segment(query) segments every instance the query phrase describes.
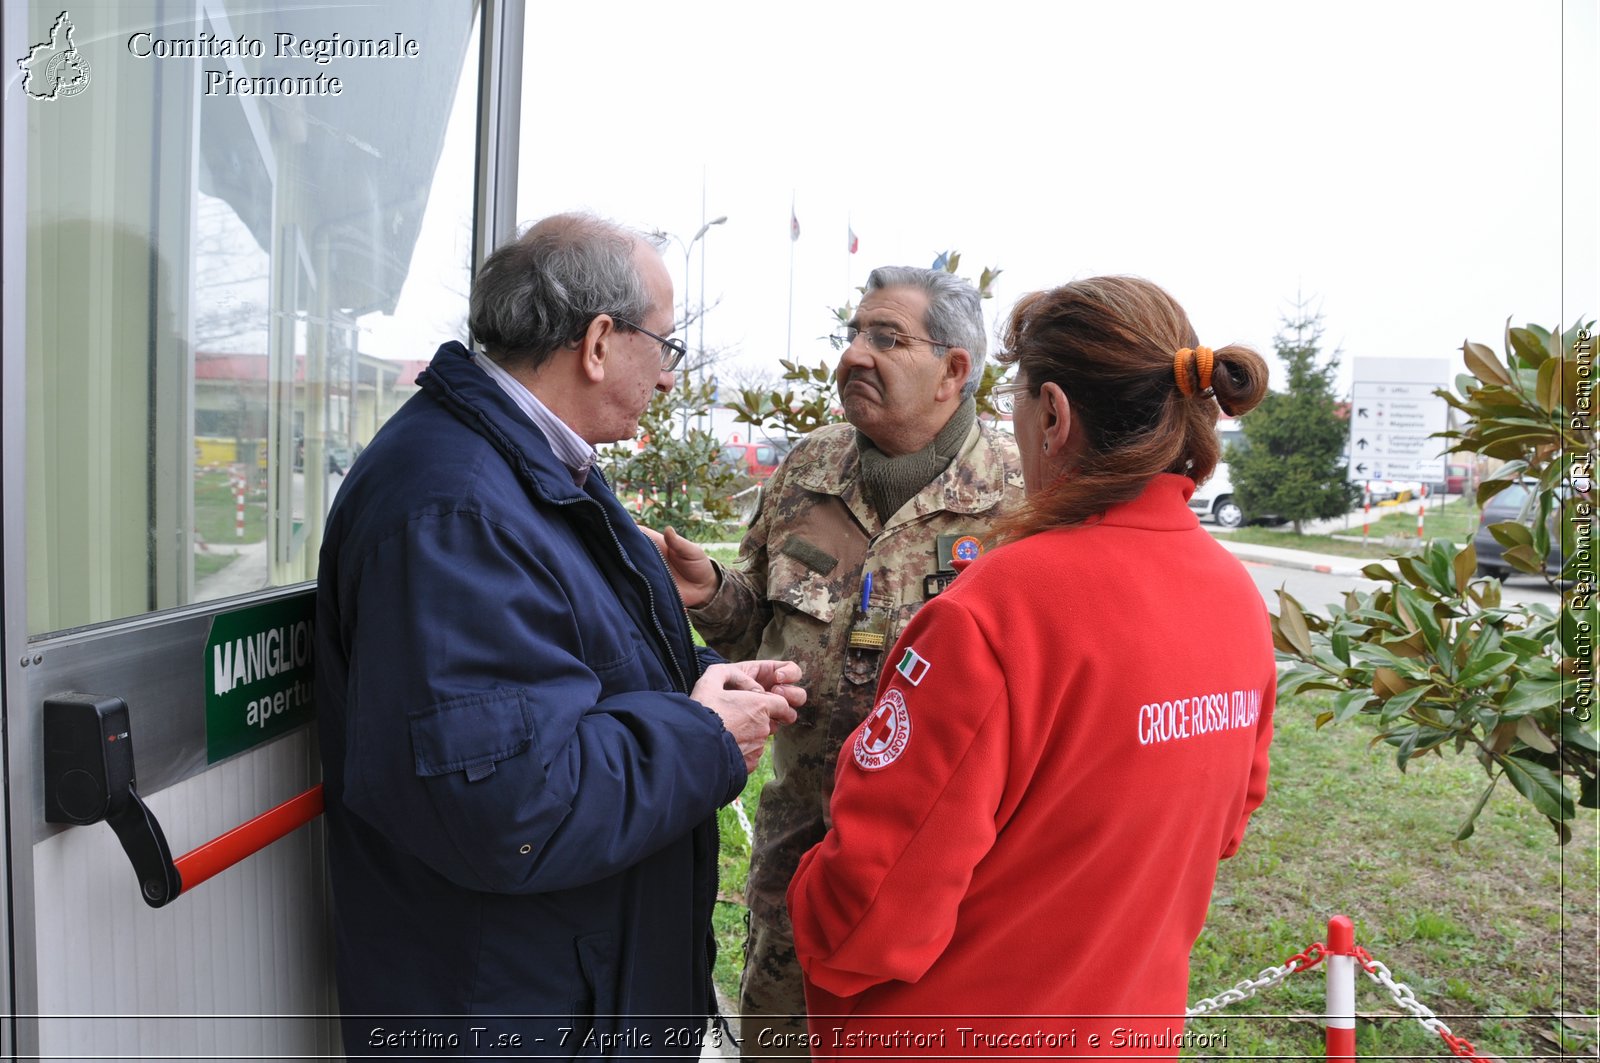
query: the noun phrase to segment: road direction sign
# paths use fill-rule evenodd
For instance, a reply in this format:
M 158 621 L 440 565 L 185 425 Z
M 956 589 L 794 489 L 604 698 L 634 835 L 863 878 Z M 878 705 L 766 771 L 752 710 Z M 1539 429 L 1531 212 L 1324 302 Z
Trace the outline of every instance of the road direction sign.
M 1432 392 L 1447 383 L 1448 362 L 1441 360 L 1403 359 L 1395 360 L 1355 359 L 1350 416 L 1350 473 L 1352 480 L 1384 479 L 1439 480 L 1444 459 L 1441 454 L 1449 442 L 1433 436 L 1447 428 L 1447 404 Z

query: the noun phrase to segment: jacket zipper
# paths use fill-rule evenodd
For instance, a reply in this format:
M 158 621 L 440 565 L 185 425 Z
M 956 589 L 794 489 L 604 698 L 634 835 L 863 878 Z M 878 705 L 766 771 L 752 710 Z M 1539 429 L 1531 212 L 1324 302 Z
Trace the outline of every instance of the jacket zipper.
M 644 586 L 651 621 L 664 647 L 676 673 L 682 692 L 688 694 L 691 689 L 682 663 L 678 658 L 660 617 L 653 589 L 648 579 L 635 566 L 623 547 L 609 515 L 601 504 L 593 499 L 582 499 L 597 508 L 611 536 L 617 552 L 629 570 L 639 577 Z M 677 591 L 666 562 L 668 582 L 684 613 L 687 623 L 687 612 Z M 609 488 L 609 483 L 600 472 L 602 482 Z
M 716 998 L 714 978 L 715 952 L 714 912 L 720 889 L 720 860 L 721 838 L 719 809 L 710 816 L 713 827 L 712 884 L 708 907 L 706 962 L 704 990 L 709 1010 L 705 1017 L 714 1030 L 719 1024 L 726 1030 L 727 1023 Z M 589 499 L 598 508 L 619 555 L 630 570 L 638 574 L 644 584 L 652 621 L 666 648 L 685 693 L 690 689 L 683 670 L 661 621 L 650 582 L 638 570 L 624 550 L 609 515 L 601 505 Z M 673 595 L 684 616 L 686 625 L 690 623 L 687 610 L 665 557 L 658 547 Z

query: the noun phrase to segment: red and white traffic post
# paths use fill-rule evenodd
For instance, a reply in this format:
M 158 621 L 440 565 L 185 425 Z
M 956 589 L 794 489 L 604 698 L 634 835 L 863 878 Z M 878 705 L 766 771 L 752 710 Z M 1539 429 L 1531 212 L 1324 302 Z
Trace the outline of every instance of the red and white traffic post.
M 1419 505 L 1417 523 L 1417 537 L 1420 543 L 1424 538 L 1424 519 L 1428 489 L 1426 485 L 1423 485 L 1419 497 Z
M 1336 915 L 1329 920 L 1325 952 L 1326 970 L 1326 1059 L 1331 1060 L 1356 1059 L 1355 988 L 1356 963 L 1352 920 L 1346 915 Z

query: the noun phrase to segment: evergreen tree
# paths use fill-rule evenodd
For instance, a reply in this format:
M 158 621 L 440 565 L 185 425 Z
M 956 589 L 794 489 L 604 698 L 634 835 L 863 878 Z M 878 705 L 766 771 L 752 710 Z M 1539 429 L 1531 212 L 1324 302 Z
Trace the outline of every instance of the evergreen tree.
M 671 394 L 656 394 L 641 418 L 639 438 L 601 449 L 601 467 L 622 503 L 637 515 L 641 523 L 659 531 L 670 524 L 686 537 L 702 540 L 728 538 L 727 525 L 738 517 L 738 492 L 753 485 L 741 472 L 718 460 L 723 446 L 712 434 L 696 426 L 683 433 L 684 411 L 697 420 L 712 407 L 714 386 L 707 380 L 679 382 Z
M 1244 446 L 1230 447 L 1227 455 L 1236 500 L 1247 514 L 1272 514 L 1294 522 L 1295 533 L 1302 533 L 1305 520 L 1337 517 L 1347 512 L 1354 499 L 1343 452 L 1348 435 L 1347 420 L 1339 416 L 1334 388 L 1338 361 L 1337 351 L 1322 360 L 1320 344 L 1323 333 L 1320 313 L 1309 311 L 1303 301 L 1296 304 L 1293 314 L 1285 317 L 1274 341 L 1276 352 L 1287 373 L 1287 390 L 1272 392 L 1240 422 L 1245 440 Z

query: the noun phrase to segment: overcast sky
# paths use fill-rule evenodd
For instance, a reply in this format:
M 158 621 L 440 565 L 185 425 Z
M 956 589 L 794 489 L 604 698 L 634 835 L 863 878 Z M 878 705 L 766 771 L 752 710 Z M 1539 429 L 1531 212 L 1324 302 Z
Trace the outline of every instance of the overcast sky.
M 828 354 L 829 315 L 876 264 L 929 265 L 940 250 L 960 250 L 966 276 L 990 265 L 1004 270 L 987 309 L 991 332 L 1020 293 L 1102 273 L 1138 273 L 1168 288 L 1189 311 L 1203 343 L 1249 342 L 1265 352 L 1298 293 L 1323 312 L 1327 344 L 1352 357 L 1453 357 L 1466 336 L 1500 348 L 1505 317 L 1550 325 L 1600 313 L 1600 41 L 1595 0 L 1312 2 L 1216 0 L 913 2 L 815 2 L 781 8 L 748 2 L 529 5 L 518 213 L 523 222 L 577 207 L 688 241 L 707 219 L 728 216 L 693 249 L 689 299 L 700 302 L 700 251 L 705 250 L 706 343 L 773 370 L 786 351 L 812 362 Z M 669 241 L 664 253 L 683 301 L 684 250 Z M 846 253 L 847 226 L 859 236 L 858 254 Z M 790 243 L 791 197 L 802 235 Z

